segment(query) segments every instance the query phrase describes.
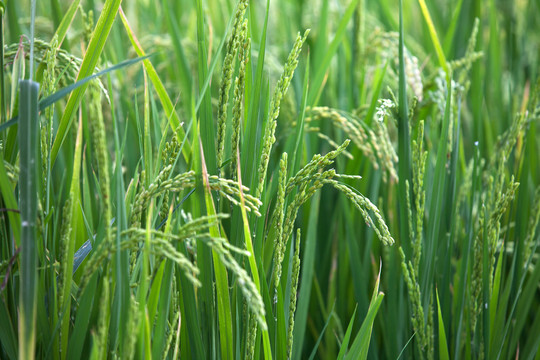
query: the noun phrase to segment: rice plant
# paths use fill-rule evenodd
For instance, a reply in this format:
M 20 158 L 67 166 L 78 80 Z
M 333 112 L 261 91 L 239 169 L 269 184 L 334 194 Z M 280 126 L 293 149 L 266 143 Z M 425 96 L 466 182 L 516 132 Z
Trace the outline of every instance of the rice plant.
M 80 0 L 39 2 L 0 0 L 0 156 L 0 359 L 148 358 L 239 359 L 383 359 L 540 358 L 540 270 L 539 257 L 540 187 L 538 129 L 540 118 L 540 3 L 533 1 L 453 1 L 277 0 L 262 2 L 242 0 L 196 0 L 162 1 Z

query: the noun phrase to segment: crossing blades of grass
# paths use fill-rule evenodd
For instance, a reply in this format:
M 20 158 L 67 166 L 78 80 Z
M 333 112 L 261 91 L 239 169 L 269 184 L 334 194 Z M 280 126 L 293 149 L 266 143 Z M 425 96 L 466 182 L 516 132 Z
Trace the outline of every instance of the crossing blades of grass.
M 157 93 L 163 107 L 172 129 L 176 132 L 179 141 L 184 141 L 185 135 L 181 122 L 176 112 L 172 102 L 164 86 L 153 65 L 149 60 L 145 60 L 143 63 L 149 77 Z M 120 16 L 129 38 L 135 51 L 140 57 L 144 57 L 145 53 L 129 24 L 129 23 L 121 7 L 119 9 Z M 186 138 L 186 146 L 182 147 L 182 152 L 187 163 L 190 156 L 190 149 L 189 142 Z
M 60 25 L 56 28 L 55 34 L 58 38 L 58 47 L 62 44 L 64 40 L 68 30 L 70 27 L 73 21 L 80 4 L 80 0 L 74 0 L 69 7 L 61 21 Z
M 113 71 L 115 71 L 144 60 L 150 57 L 151 55 L 145 56 L 127 60 L 119 63 L 80 80 L 59 90 L 47 97 L 39 101 L 38 106 L 39 112 L 43 111 L 73 91 L 86 84 L 90 81 L 101 76 Z M 0 126 L 0 132 L 18 123 L 19 117 L 15 116 L 1 125 Z
M 334 305 L 327 318 L 324 326 L 320 333 L 320 334 L 312 350 L 310 355 L 309 360 L 314 360 L 316 357 L 318 349 L 323 338 L 327 328 L 331 321 L 334 314 Z
M 85 53 L 77 78 L 79 80 L 91 75 L 94 71 L 102 52 L 122 0 L 107 0 L 104 6 Z M 88 84 L 83 84 L 80 88 L 76 89 L 70 96 L 67 103 L 59 123 L 58 131 L 51 150 L 51 167 L 54 164 L 61 146 L 65 139 L 72 122 L 72 118 L 86 90 Z
M 433 179 L 431 200 L 429 206 L 429 215 L 428 225 L 425 242 L 426 259 L 424 271 L 420 275 L 420 287 L 423 298 L 422 301 L 425 309 L 427 309 L 430 295 L 435 268 L 435 255 L 437 252 L 438 240 L 440 236 L 441 221 L 443 210 L 443 199 L 445 195 L 445 183 L 447 179 L 446 167 L 447 163 L 447 149 L 449 134 L 450 118 L 452 110 L 452 97 L 453 95 L 451 83 L 447 82 L 447 95 L 442 126 L 442 132 L 437 147 L 437 157 Z
M 215 283 L 217 298 L 217 303 L 220 341 L 221 349 L 221 358 L 233 360 L 233 345 L 232 320 L 229 291 L 227 270 L 225 266 L 216 251 L 212 249 L 212 254 L 215 273 Z M 206 166 L 202 142 L 200 142 L 200 156 L 202 171 L 204 191 L 207 215 L 211 216 L 216 214 L 214 204 L 209 185 L 208 173 Z M 220 237 L 220 231 L 217 224 L 210 227 L 210 235 L 213 237 Z
M 358 333 L 350 349 L 345 358 L 348 359 L 367 359 L 368 352 L 374 320 L 384 297 L 384 293 L 380 292 L 379 288 L 382 264 L 378 274 L 370 304 L 366 316 Z
M 242 182 L 240 160 L 238 157 L 237 166 L 238 181 L 241 203 L 240 202 L 244 230 L 244 235 L 246 247 L 250 254 L 249 259 L 250 269 L 257 289 L 261 294 L 261 281 L 265 281 L 259 277 L 259 272 L 257 266 L 251 238 L 251 234 L 249 226 L 242 187 Z M 264 355 L 266 360 L 272 359 L 272 354 L 268 330 L 268 329 L 265 323 L 261 331 L 262 331 Z M 239 157 L 239 152 L 235 155 Z
M 119 342 L 122 342 L 124 338 L 130 336 L 132 329 L 128 328 L 128 317 L 134 314 L 129 315 L 128 313 L 131 308 L 131 302 L 129 276 L 128 272 L 129 265 L 128 256 L 129 254 L 127 250 L 121 250 L 120 244 L 123 239 L 122 232 L 128 228 L 127 221 L 126 204 L 129 204 L 128 197 L 125 192 L 124 181 L 122 170 L 122 163 L 124 151 L 121 146 L 119 134 L 119 125 L 116 117 L 114 97 L 111 102 L 111 113 L 114 126 L 115 162 L 114 183 L 116 190 L 113 196 L 116 198 L 116 232 L 113 236 L 117 249 L 115 255 L 114 277 L 115 285 L 115 296 L 113 306 L 111 324 L 111 329 L 118 329 L 117 334 Z M 108 78 L 109 88 L 112 88 L 110 76 Z M 122 345 L 120 348 L 124 350 Z
M 82 150 L 83 145 L 82 140 L 82 120 L 80 118 L 78 128 L 73 167 L 73 172 L 71 176 L 71 182 L 69 195 L 69 199 L 64 209 L 63 219 L 69 223 L 63 225 L 68 233 L 63 233 L 65 249 L 61 249 L 64 255 L 62 256 L 64 269 L 63 272 L 62 288 L 58 289 L 64 302 L 60 304 L 59 310 L 63 315 L 61 322 L 61 354 L 67 354 L 69 328 L 71 317 L 71 291 L 72 287 L 74 256 L 76 243 L 75 242 L 76 238 L 74 229 L 77 229 L 77 221 L 80 210 L 80 173 Z
M 170 34 L 172 38 L 173 47 L 176 59 L 179 63 L 178 69 L 180 73 L 180 83 L 182 87 L 183 93 L 186 98 L 184 102 L 186 110 L 189 110 L 192 101 L 193 81 L 189 66 L 189 60 L 186 55 L 186 52 L 182 43 L 182 34 L 180 30 L 179 25 L 174 13 L 173 9 L 170 5 L 168 0 L 164 0 L 163 5 L 168 26 L 171 29 Z
M 449 54 L 455 39 L 456 28 L 457 28 L 461 13 L 462 6 L 464 1 L 463 0 L 459 0 L 454 8 L 450 25 L 444 39 L 444 43 L 443 45 L 445 54 Z
M 90 322 L 92 311 L 94 305 L 97 282 L 98 278 L 97 274 L 94 274 L 82 294 L 80 298 L 77 311 L 72 334 L 71 334 L 68 347 L 67 359 L 81 358 L 85 341 L 89 332 Z
M 352 0 L 345 11 L 343 16 L 340 21 L 334 37 L 331 43 L 325 50 L 324 57 L 315 72 L 315 77 L 312 83 L 308 97 L 307 105 L 311 106 L 315 106 L 321 94 L 324 79 L 331 61 L 341 43 L 348 24 L 357 6 L 358 0 Z
M 346 331 L 345 335 L 341 344 L 341 346 L 340 350 L 338 354 L 337 360 L 343 360 L 348 350 L 348 346 L 349 344 L 356 315 L 356 307 L 354 311 Z
M 439 359 L 444 360 L 449 360 L 448 348 L 445 330 L 441 308 L 438 293 L 438 291 L 436 291 L 437 303 L 438 310 L 439 334 L 438 333 L 439 341 Z

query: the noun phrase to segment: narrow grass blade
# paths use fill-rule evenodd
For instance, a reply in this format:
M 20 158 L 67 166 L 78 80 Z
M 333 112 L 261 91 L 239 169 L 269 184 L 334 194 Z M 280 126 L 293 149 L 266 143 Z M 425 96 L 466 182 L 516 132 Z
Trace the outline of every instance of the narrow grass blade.
M 166 91 L 164 86 L 153 65 L 149 60 L 145 60 L 143 63 L 150 79 L 157 93 L 172 129 L 175 131 L 178 137 L 178 141 L 186 141 L 186 146 L 182 147 L 182 152 L 187 163 L 188 159 L 189 160 L 191 148 L 189 142 L 185 137 L 185 133 L 182 127 L 182 123 L 177 114 L 170 98 Z M 133 47 L 137 54 L 141 57 L 145 56 L 145 53 L 140 44 L 129 24 L 125 15 L 121 7 L 120 7 L 119 11 L 122 21 Z
M 92 250 L 92 245 L 90 240 L 87 240 L 74 254 L 73 271 L 72 271 L 74 274 L 84 260 Z
M 68 205 L 64 207 L 64 211 L 70 213 L 63 215 L 71 224 L 62 224 L 69 229 L 70 234 L 66 234 L 66 249 L 60 250 L 64 252 L 63 263 L 63 275 L 62 286 L 58 291 L 62 295 L 63 303 L 59 304 L 59 308 L 63 314 L 61 320 L 61 354 L 67 354 L 69 328 L 71 317 L 71 292 L 73 276 L 75 245 L 76 236 L 73 229 L 77 229 L 77 217 L 80 211 L 80 174 L 82 151 L 83 144 L 82 139 L 82 117 L 79 122 L 74 156 L 73 169 L 69 194 Z
M 459 278 L 461 279 L 456 288 L 454 298 L 457 299 L 457 307 L 455 325 L 456 323 L 456 333 L 460 335 L 463 324 L 465 298 L 467 293 L 468 275 L 469 270 L 470 254 L 472 254 L 473 238 L 474 234 L 473 227 L 473 215 L 475 200 L 476 196 L 472 196 L 471 203 L 468 209 L 468 217 L 469 221 L 467 225 L 468 235 L 463 241 L 463 248 L 465 249 L 464 256 L 461 260 L 459 271 Z M 480 153 L 477 145 L 475 145 L 474 150 L 472 189 L 473 194 L 478 194 L 478 191 L 480 183 Z M 455 356 L 460 353 L 461 345 L 460 337 L 455 338 L 454 352 Z
M 201 310 L 202 304 L 197 302 L 196 293 L 194 290 L 193 286 L 185 276 L 180 275 L 178 285 L 180 283 L 179 290 L 182 295 L 180 301 L 183 309 L 182 316 L 184 327 L 189 330 L 183 332 L 183 333 L 189 341 L 189 349 L 184 350 L 181 346 L 181 354 L 183 354 L 191 352 L 193 358 L 199 358 L 204 359 L 208 358 L 213 351 L 213 349 L 207 347 L 203 340 L 203 332 L 205 329 L 202 323 L 199 319 L 199 313 Z M 184 255 L 188 252 L 184 249 Z
M 19 358 L 24 359 L 34 359 L 35 353 L 36 330 L 37 278 L 37 245 L 38 239 L 37 235 L 38 201 L 38 171 L 39 157 L 38 153 L 39 133 L 38 98 L 39 83 L 27 80 L 20 80 L 20 110 L 21 128 L 25 131 L 19 131 L 20 161 L 19 192 L 19 207 L 21 211 L 21 237 L 19 305 L 20 309 L 19 318 Z
M 410 257 L 410 243 L 411 239 L 407 240 L 409 232 L 408 210 L 410 205 L 406 203 L 408 189 L 407 188 L 407 182 L 412 185 L 411 176 L 412 169 L 411 164 L 411 152 L 409 126 L 408 101 L 407 94 L 407 85 L 405 69 L 404 50 L 405 52 L 404 39 L 403 8 L 402 0 L 399 0 L 399 63 L 399 91 L 398 95 L 399 107 L 398 132 L 398 156 L 399 160 L 398 167 L 398 175 L 399 179 L 398 188 L 400 201 L 398 201 L 399 213 L 400 238 L 405 254 Z
M 373 295 L 366 316 L 358 333 L 351 347 L 350 351 L 346 354 L 346 359 L 367 359 L 368 351 L 375 317 L 383 300 L 384 293 L 380 292 L 379 289 L 381 270 L 380 270 L 375 285 Z
M 0 124 L 7 120 L 6 98 L 5 93 L 6 95 L 5 86 L 5 76 L 3 70 L 0 74 L 0 89 L 2 90 L 0 93 Z M 2 0 L 0 3 L 0 34 L 3 34 L 0 37 L 0 68 L 4 69 L 4 22 L 5 6 Z
M 202 107 L 199 111 L 200 136 L 207 168 L 210 174 L 217 173 L 216 149 L 214 121 L 213 117 L 210 92 L 205 92 L 202 96 Z M 196 0 L 197 14 L 197 50 L 198 60 L 197 64 L 199 79 L 202 84 L 202 80 L 207 78 L 208 71 L 207 67 L 208 59 L 206 33 L 205 35 L 204 17 L 202 7 L 202 0 Z
M 297 155 L 301 152 L 303 140 L 305 115 L 307 104 L 307 98 L 309 90 L 309 80 L 310 66 L 309 55 L 307 59 L 304 77 L 303 90 L 301 106 L 299 114 L 297 118 L 297 125 L 295 130 L 296 138 L 293 151 L 288 153 L 292 153 L 292 159 L 290 167 L 290 173 L 295 174 L 299 168 L 299 164 L 301 157 Z
M 345 359 L 367 359 L 368 350 L 374 321 L 383 299 L 385 295 L 381 292 L 379 292 L 370 305 L 368 312 L 360 330 L 352 345 L 350 350 Z
M 282 285 L 280 284 L 277 291 L 277 299 L 273 300 L 275 309 L 275 317 L 277 317 L 277 321 L 275 321 L 275 325 L 274 330 L 275 333 L 273 342 L 274 344 L 274 355 L 278 358 L 287 358 L 287 329 L 285 319 L 285 314 L 284 297 L 282 287 Z M 292 241 L 288 242 L 292 244 Z M 284 259 L 287 259 L 286 255 Z
M 29 80 L 33 81 L 35 77 L 34 68 L 34 59 L 35 53 L 34 55 L 35 39 L 35 20 L 36 4 L 36 0 L 30 0 L 30 41 L 29 64 Z
M 453 95 L 451 83 L 447 82 L 447 96 L 441 133 L 438 145 L 436 162 L 435 167 L 435 172 L 433 176 L 431 199 L 429 206 L 429 215 L 427 231 L 425 241 L 425 250 L 426 258 L 424 270 L 420 275 L 420 287 L 423 298 L 422 302 L 425 310 L 428 308 L 431 287 L 435 269 L 435 261 L 441 225 L 441 221 L 443 210 L 443 203 L 445 195 L 445 183 L 447 180 L 446 168 L 447 162 L 447 147 L 448 143 L 450 119 L 452 108 L 452 99 Z
M 447 81 L 449 78 L 449 70 L 444 53 L 436 32 L 435 27 L 428 9 L 425 0 L 418 0 L 424 19 L 427 23 L 431 39 L 435 49 L 439 63 L 439 64 L 445 72 L 447 76 Z
M 67 359 L 75 359 L 82 358 L 82 353 L 86 338 L 89 333 L 90 320 L 92 313 L 92 309 L 94 306 L 95 296 L 98 277 L 96 273 L 91 279 L 80 297 L 72 334 L 71 334 L 68 347 Z
M 449 54 L 451 50 L 459 20 L 462 14 L 461 13 L 462 6 L 464 1 L 462 0 L 458 0 L 458 1 L 454 8 L 450 25 L 446 33 L 444 38 L 443 49 L 446 54 Z
M 72 84 L 66 87 L 59 90 L 53 94 L 44 99 L 39 102 L 39 112 L 44 110 L 75 90 L 86 84 L 92 80 L 96 78 L 100 77 L 113 71 L 119 70 L 129 66 L 145 60 L 152 56 L 152 54 L 140 57 L 123 61 L 106 69 L 100 71 L 96 73 L 79 80 Z
M 355 10 L 359 0 L 351 0 L 341 19 L 332 42 L 330 44 L 326 49 L 324 57 L 316 71 L 315 78 L 312 83 L 307 102 L 309 106 L 315 106 L 322 91 L 322 86 L 330 63 L 340 44 L 345 33 L 348 24 Z
M 504 251 L 500 251 L 498 258 L 495 273 L 493 279 L 492 291 L 490 295 L 489 311 L 490 339 L 487 339 L 490 354 L 493 352 L 493 341 L 496 337 L 499 332 L 497 328 L 495 328 L 496 320 L 496 314 L 498 309 L 500 293 L 502 261 L 503 257 Z M 504 249 L 504 242 L 503 247 Z
M 324 326 L 312 350 L 310 355 L 309 360 L 314 360 L 317 354 L 317 351 L 326 331 L 327 328 L 331 321 L 334 312 L 334 308 L 335 304 L 334 305 L 329 313 Z
M 328 14 L 329 0 L 323 0 L 320 4 L 320 11 L 321 15 L 317 23 L 317 39 L 314 45 L 314 63 L 314 68 L 318 68 L 321 64 L 322 60 L 327 49 L 328 35 Z
M 255 70 L 255 74 L 251 74 L 252 66 L 251 67 L 252 60 L 248 61 L 246 69 L 246 99 L 247 113 L 245 129 L 242 146 L 242 154 L 254 153 L 257 156 L 242 156 L 242 167 L 244 170 L 244 183 L 254 191 L 257 179 L 256 172 L 256 167 L 257 161 L 260 157 L 260 145 L 258 141 L 261 137 L 264 130 L 264 124 L 266 117 L 264 111 L 264 102 L 261 107 L 261 94 L 264 90 L 266 84 L 263 72 L 266 50 L 267 32 L 270 7 L 270 0 L 266 1 L 265 17 L 259 44 L 259 48 L 257 64 Z M 252 29 L 253 27 L 253 22 L 249 22 Z M 252 54 L 249 58 L 252 59 Z
M 444 360 L 449 360 L 449 357 L 448 348 L 445 330 L 441 308 L 438 293 L 438 289 L 436 292 L 438 312 L 438 317 L 439 327 L 438 325 L 439 333 L 439 359 Z
M 118 70 L 146 59 L 152 56 L 152 54 L 145 56 L 127 60 L 100 71 L 94 74 L 84 78 L 66 87 L 61 89 L 47 97 L 39 101 L 38 106 L 40 112 L 44 110 L 52 105 L 73 91 L 86 84 L 90 81 L 96 78 L 106 74 L 110 72 Z M 18 122 L 18 116 L 15 116 L 8 121 L 0 125 L 0 132 L 14 125 Z
M 17 355 L 18 348 L 17 347 L 17 330 L 12 318 L 11 317 L 5 300 L 0 298 L 0 337 L 2 340 L 2 344 L 3 350 L 10 359 L 14 360 L 18 358 Z
M 163 7 L 170 33 L 176 59 L 179 63 L 178 68 L 180 75 L 180 85 L 186 98 L 185 103 L 186 110 L 188 110 L 192 102 L 192 85 L 193 81 L 189 66 L 189 60 L 186 55 L 186 52 L 182 44 L 182 39 L 183 35 L 180 31 L 177 20 L 172 8 L 169 4 L 169 0 L 163 0 Z M 223 42 L 224 44 L 225 37 L 224 35 Z
M 237 169 L 239 190 L 241 202 L 240 204 L 241 208 L 244 231 L 244 238 L 247 250 L 250 254 L 249 259 L 250 269 L 256 286 L 259 293 L 261 293 L 261 279 L 260 279 L 254 252 L 246 209 L 242 187 L 242 180 L 239 153 L 237 153 Z M 266 323 L 262 325 L 263 347 L 265 358 L 266 360 L 272 359 L 272 354 L 268 330 Z
M 144 151 L 143 160 L 146 177 L 145 181 L 146 187 L 150 186 L 153 177 L 152 170 L 153 172 L 152 159 L 152 147 L 150 123 L 150 117 L 149 92 L 146 72 L 144 72 L 144 117 L 143 140 L 143 147 Z
M 372 122 L 373 116 L 375 112 L 382 89 L 383 81 L 385 77 L 388 66 L 388 62 L 386 62 L 383 68 L 377 69 L 374 78 L 373 82 L 374 86 L 374 90 L 372 94 L 372 97 L 368 111 L 365 118 L 365 121 L 368 126 L 370 126 Z
M 215 297 L 213 260 L 211 248 L 202 240 L 198 240 L 196 245 L 197 249 L 197 263 L 200 270 L 199 278 L 202 284 L 201 288 L 196 291 L 191 292 L 192 286 L 184 276 L 181 276 L 183 292 L 188 296 L 193 294 L 193 298 L 186 300 L 184 304 L 186 312 L 184 318 L 188 327 L 196 324 L 200 326 L 200 334 L 197 330 L 189 332 L 190 343 L 194 341 L 196 347 L 197 355 L 206 353 L 204 358 L 216 358 L 218 355 L 218 331 L 215 320 L 217 316 L 214 301 Z M 202 181 L 202 176 L 200 175 L 197 178 L 195 194 L 190 197 L 190 206 L 193 216 L 201 216 L 205 215 L 205 190 Z M 192 150 L 191 167 L 197 174 L 202 174 L 202 166 L 198 124 L 195 117 L 192 119 L 193 125 Z M 201 336 L 201 341 L 196 337 L 199 333 Z
M 135 315 L 128 313 L 132 307 L 131 302 L 129 275 L 129 262 L 127 250 L 122 250 L 120 245 L 123 239 L 122 232 L 127 229 L 128 225 L 127 219 L 126 204 L 129 204 L 124 188 L 124 181 L 122 167 L 123 156 L 124 152 L 121 146 L 119 135 L 119 126 L 116 115 L 116 106 L 114 96 L 111 101 L 111 114 L 114 127 L 115 161 L 114 183 L 116 191 L 114 196 L 116 199 L 116 216 L 111 222 L 108 226 L 113 226 L 113 221 L 116 221 L 116 232 L 113 236 L 117 249 L 114 255 L 114 269 L 115 291 L 113 305 L 113 317 L 111 320 L 111 329 L 118 329 L 116 340 L 121 342 L 125 337 L 130 336 L 132 329 L 128 328 L 129 318 Z M 108 82 L 109 88 L 112 88 L 111 79 L 108 75 Z M 122 345 L 119 349 L 124 350 Z
M 76 80 L 80 80 L 92 74 L 101 55 L 121 2 L 121 0 L 107 0 L 102 11 L 92 35 Z M 87 88 L 87 84 L 83 84 L 81 87 L 76 89 L 70 96 L 66 105 L 64 112 L 60 121 L 56 137 L 51 150 L 51 168 L 56 159 L 61 146 L 65 139 L 71 126 L 73 116 Z
M 217 54 L 220 54 L 228 38 L 229 31 L 233 23 L 234 15 L 230 19 L 228 25 L 221 41 L 218 47 L 217 46 L 216 55 L 212 59 L 209 66 L 208 72 L 204 81 L 202 87 L 199 88 L 199 92 L 197 101 L 195 107 L 195 112 L 198 112 L 200 106 L 205 98 L 205 95 L 209 88 L 216 65 L 220 57 Z
M 338 354 L 337 360 L 343 360 L 348 350 L 348 347 L 353 328 L 354 322 L 356 316 L 356 312 L 357 308 L 356 307 L 354 311 L 346 331 L 345 335 L 341 344 L 341 346 L 340 350 Z
M 26 59 L 25 61 L 24 47 L 20 41 L 19 45 L 13 61 L 13 69 L 11 81 L 11 90 L 10 111 L 14 114 L 19 114 L 20 90 L 19 81 L 25 78 Z M 8 133 L 5 143 L 4 149 L 5 157 L 10 163 L 14 163 L 19 146 L 17 141 L 18 137 L 17 132 L 19 127 L 13 127 Z
M 70 6 L 66 12 L 60 24 L 57 28 L 52 38 L 56 35 L 58 38 L 58 46 L 60 47 L 64 40 L 68 30 L 72 23 L 80 4 L 81 0 L 73 0 Z
M 221 353 L 222 359 L 233 359 L 233 348 L 232 319 L 230 302 L 227 270 L 216 251 L 212 249 L 212 254 L 215 273 L 215 282 L 217 298 L 218 317 Z M 210 189 L 208 175 L 202 142 L 199 142 L 205 200 L 207 215 L 211 216 L 216 214 L 215 208 Z M 220 232 L 217 225 L 212 225 L 209 230 L 212 237 L 220 237 Z
M 0 161 L 0 194 L 5 205 L 8 209 L 15 210 L 19 208 L 16 201 L 15 196 L 14 190 L 10 181 L 8 177 L 6 169 L 4 163 L 3 157 Z M 7 214 L 9 221 L 11 225 L 11 230 L 13 233 L 14 240 L 16 247 L 20 246 L 21 232 L 21 219 L 19 211 L 8 211 Z
M 140 274 L 140 284 L 138 290 L 139 312 L 139 316 L 142 321 L 140 322 L 138 331 L 139 339 L 139 353 L 146 359 L 152 359 L 150 329 L 147 298 L 148 292 L 148 278 L 150 273 L 149 264 L 150 248 L 152 224 L 154 205 L 154 201 L 152 199 L 148 208 L 146 224 L 146 234 L 142 252 L 142 270 Z
M 319 218 L 320 192 L 316 192 L 311 201 L 309 217 L 305 243 L 303 246 L 304 252 L 301 263 L 302 267 L 299 284 L 300 288 L 298 297 L 297 310 L 295 316 L 295 327 L 293 331 L 293 359 L 297 360 L 301 358 L 305 335 L 312 284 L 314 276 L 315 258 L 316 253 L 317 227 L 317 223 Z
M 165 261 L 163 261 L 155 268 L 155 275 L 153 275 L 148 295 L 148 308 L 149 318 L 154 319 L 156 318 L 157 309 L 160 291 L 164 273 L 165 267 Z M 152 353 L 154 354 L 154 349 L 152 349 Z M 153 323 L 152 326 L 153 329 Z
M 158 358 L 164 355 L 169 315 L 172 296 L 173 267 L 170 260 L 165 260 L 163 275 L 159 282 L 156 282 L 156 288 L 160 289 L 159 300 L 157 308 L 157 319 L 154 328 L 154 337 L 152 349 L 153 358 Z M 176 331 L 171 325 L 168 330 L 171 331 Z
M 509 320 L 515 317 L 516 321 L 507 321 L 503 330 L 499 330 L 501 341 L 497 342 L 494 342 L 494 349 L 491 353 L 496 354 L 496 359 L 500 359 L 503 355 L 503 350 L 506 343 L 506 337 L 510 335 L 510 327 L 520 329 L 522 329 L 526 322 L 529 311 L 527 311 L 533 303 L 534 297 L 538 290 L 538 285 L 540 282 L 540 266 L 535 266 L 530 274 L 523 274 L 516 285 L 517 293 L 513 295 L 513 303 L 507 310 L 509 309 Z M 533 258 L 528 258 L 527 267 L 531 264 Z
M 13 43 L 17 41 L 19 37 L 23 32 L 19 23 L 20 16 L 20 8 L 21 2 L 14 0 L 5 1 L 7 15 L 9 34 L 9 41 Z
M 396 359 L 397 360 L 401 359 L 402 356 L 406 349 L 413 339 L 415 335 L 415 332 L 409 339 L 405 345 Z

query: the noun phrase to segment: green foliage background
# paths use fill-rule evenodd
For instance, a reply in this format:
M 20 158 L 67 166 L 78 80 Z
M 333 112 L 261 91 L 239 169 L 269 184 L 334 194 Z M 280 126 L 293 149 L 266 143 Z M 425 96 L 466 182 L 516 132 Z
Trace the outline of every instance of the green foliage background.
M 315 0 L 232 1 L 227 0 L 39 1 L 33 10 L 29 1 L 1 1 L 0 155 L 0 358 L 197 358 L 358 359 L 435 358 L 540 359 L 540 277 L 539 250 L 540 188 L 538 128 L 540 116 L 540 2 L 533 0 L 412 0 Z

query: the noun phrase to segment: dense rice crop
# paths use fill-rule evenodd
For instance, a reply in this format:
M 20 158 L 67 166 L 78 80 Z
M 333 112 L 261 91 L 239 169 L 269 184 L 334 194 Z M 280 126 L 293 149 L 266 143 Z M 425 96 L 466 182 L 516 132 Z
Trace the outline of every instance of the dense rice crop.
M 176 0 L 71 0 L 29 1 L 1 0 L 0 147 L 0 359 L 154 358 L 233 359 L 364 359 L 431 358 L 540 359 L 540 180 L 538 128 L 540 117 L 540 2 L 532 0 L 415 0 L 314 0 Z

